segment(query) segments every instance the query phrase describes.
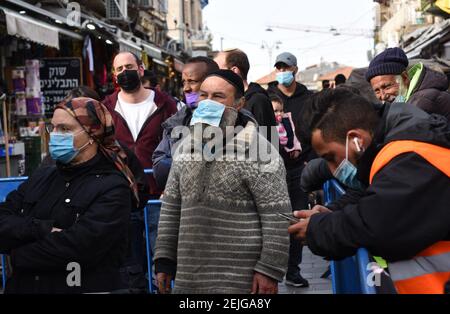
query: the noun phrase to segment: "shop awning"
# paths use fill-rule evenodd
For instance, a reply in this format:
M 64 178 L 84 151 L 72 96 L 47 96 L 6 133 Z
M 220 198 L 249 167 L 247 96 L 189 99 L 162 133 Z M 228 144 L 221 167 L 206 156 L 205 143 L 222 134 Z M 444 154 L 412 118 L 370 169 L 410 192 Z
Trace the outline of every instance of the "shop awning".
M 407 36 L 409 43 L 403 49 L 409 59 L 413 58 L 417 58 L 421 56 L 422 51 L 428 47 L 436 42 L 439 42 L 440 39 L 450 33 L 450 20 L 445 20 L 440 23 L 434 24 L 426 28 L 418 30 L 412 33 L 412 36 Z
M 6 21 L 7 31 L 9 35 L 20 37 L 30 41 L 59 49 L 59 33 L 63 34 L 79 40 L 84 39 L 81 35 L 58 27 L 28 16 L 21 15 L 11 10 L 1 7 L 0 10 L 4 10 L 6 17 Z
M 153 57 L 151 58 L 162 60 L 162 54 L 161 49 L 157 48 L 157 47 L 147 43 L 143 43 L 143 47 L 148 56 Z
M 136 44 L 131 41 L 123 39 L 124 38 L 119 38 L 118 40 L 120 47 L 120 51 L 126 51 L 134 53 L 135 55 L 140 56 L 142 51 L 142 48 Z

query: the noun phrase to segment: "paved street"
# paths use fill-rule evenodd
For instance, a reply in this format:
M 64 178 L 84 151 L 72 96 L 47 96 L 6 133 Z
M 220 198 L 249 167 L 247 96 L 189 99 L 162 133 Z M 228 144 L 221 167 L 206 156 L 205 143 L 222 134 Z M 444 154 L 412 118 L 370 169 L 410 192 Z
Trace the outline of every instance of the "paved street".
M 327 279 L 323 279 L 319 277 L 327 270 L 329 263 L 322 258 L 314 255 L 311 252 L 307 247 L 304 247 L 303 252 L 303 261 L 301 265 L 301 272 L 302 276 L 308 280 L 311 285 L 307 288 L 297 288 L 286 286 L 283 282 L 279 287 L 279 294 L 332 294 L 331 276 Z
M 302 276 L 308 280 L 311 285 L 307 288 L 297 288 L 286 286 L 283 282 L 279 287 L 279 294 L 332 294 L 331 280 L 331 276 L 327 279 L 323 279 L 319 277 L 327 270 L 329 262 L 325 261 L 320 257 L 313 255 L 307 247 L 304 247 L 303 252 L 303 262 L 301 265 L 301 270 Z M 0 294 L 4 292 L 1 288 Z

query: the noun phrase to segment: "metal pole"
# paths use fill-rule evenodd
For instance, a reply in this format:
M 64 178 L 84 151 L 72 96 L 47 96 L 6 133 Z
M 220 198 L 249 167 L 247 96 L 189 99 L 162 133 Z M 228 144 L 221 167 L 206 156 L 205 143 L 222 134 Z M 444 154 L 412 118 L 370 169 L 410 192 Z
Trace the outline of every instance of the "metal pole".
M 272 69 L 272 53 L 273 53 L 272 51 L 273 47 L 268 47 L 269 59 L 269 71 L 273 70 Z
M 149 231 L 148 220 L 148 205 L 144 207 L 144 216 L 145 236 L 146 247 L 147 259 L 148 279 L 148 285 L 149 293 L 151 294 L 155 293 L 153 291 L 152 282 L 153 278 L 152 277 L 152 257 L 150 243 Z
M 5 101 L 6 96 L 4 93 L 0 98 L 1 103 L 2 101 L 3 114 L 3 118 L 5 146 L 6 166 L 6 173 L 7 177 L 11 176 L 10 162 L 9 149 L 9 139 L 7 118 L 6 103 L 6 99 Z
M 221 43 L 220 48 L 221 46 L 220 50 L 223 51 L 223 42 L 224 38 L 223 37 L 219 38 L 221 39 Z

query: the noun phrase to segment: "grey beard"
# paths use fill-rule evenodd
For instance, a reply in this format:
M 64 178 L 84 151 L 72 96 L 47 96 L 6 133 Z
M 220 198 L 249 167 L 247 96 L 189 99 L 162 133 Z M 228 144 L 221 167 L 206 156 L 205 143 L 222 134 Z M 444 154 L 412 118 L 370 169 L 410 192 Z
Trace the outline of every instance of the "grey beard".
M 220 123 L 219 126 L 224 132 L 227 126 L 234 126 L 236 123 L 238 115 L 238 111 L 236 109 L 228 107 L 226 107 L 224 112 Z
M 230 107 L 226 107 L 219 125 L 219 127 L 214 127 L 207 124 L 201 124 L 202 132 L 202 139 L 197 138 L 196 141 L 201 140 L 202 144 L 206 144 L 206 143 L 211 141 L 216 135 L 221 134 L 223 139 L 233 137 L 234 135 L 234 127 L 236 123 L 238 116 L 238 111 L 235 109 Z M 205 132 L 206 128 L 212 129 L 217 129 L 214 135 L 212 133 L 209 137 Z M 190 126 L 191 134 L 193 134 L 194 126 Z

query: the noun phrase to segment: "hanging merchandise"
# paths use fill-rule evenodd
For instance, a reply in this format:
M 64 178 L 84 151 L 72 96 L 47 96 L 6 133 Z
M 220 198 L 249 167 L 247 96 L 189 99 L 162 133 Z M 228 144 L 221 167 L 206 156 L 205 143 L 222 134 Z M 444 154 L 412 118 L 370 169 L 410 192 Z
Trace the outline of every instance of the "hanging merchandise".
M 19 67 L 12 69 L 11 74 L 13 90 L 15 94 L 15 102 L 16 108 L 15 112 L 17 115 L 24 116 L 27 114 L 26 100 L 26 96 L 25 91 L 26 91 L 25 72 L 25 67 Z
M 102 66 L 102 70 L 100 74 L 99 81 L 99 82 L 101 86 L 106 86 L 108 82 L 108 74 L 106 65 L 105 64 Z
M 141 58 L 141 59 L 146 70 L 147 69 L 150 67 L 150 63 L 149 62 L 147 53 L 143 50 L 142 49 Z
M 88 59 L 89 63 L 89 70 L 90 72 L 94 72 L 94 61 L 92 44 L 91 40 L 89 36 L 86 36 L 84 40 L 83 50 L 82 54 L 84 59 Z
M 25 92 L 16 92 L 15 95 L 15 101 L 16 109 L 15 111 L 16 115 L 21 116 L 26 116 L 27 114 L 27 107 L 26 96 Z
M 31 115 L 42 115 L 42 108 L 41 89 L 40 82 L 40 77 L 39 73 L 40 69 L 40 64 L 39 60 L 26 60 L 26 95 L 27 113 Z
M 16 67 L 18 68 L 14 68 L 11 72 L 12 74 L 13 88 L 14 92 L 25 92 L 26 88 L 25 75 L 25 68 L 23 67 Z
M 95 89 L 94 77 L 94 64 L 93 49 L 91 40 L 89 36 L 86 36 L 84 40 L 83 48 L 82 53 L 83 59 L 85 60 L 84 65 L 84 67 L 86 75 L 86 85 L 91 88 Z

